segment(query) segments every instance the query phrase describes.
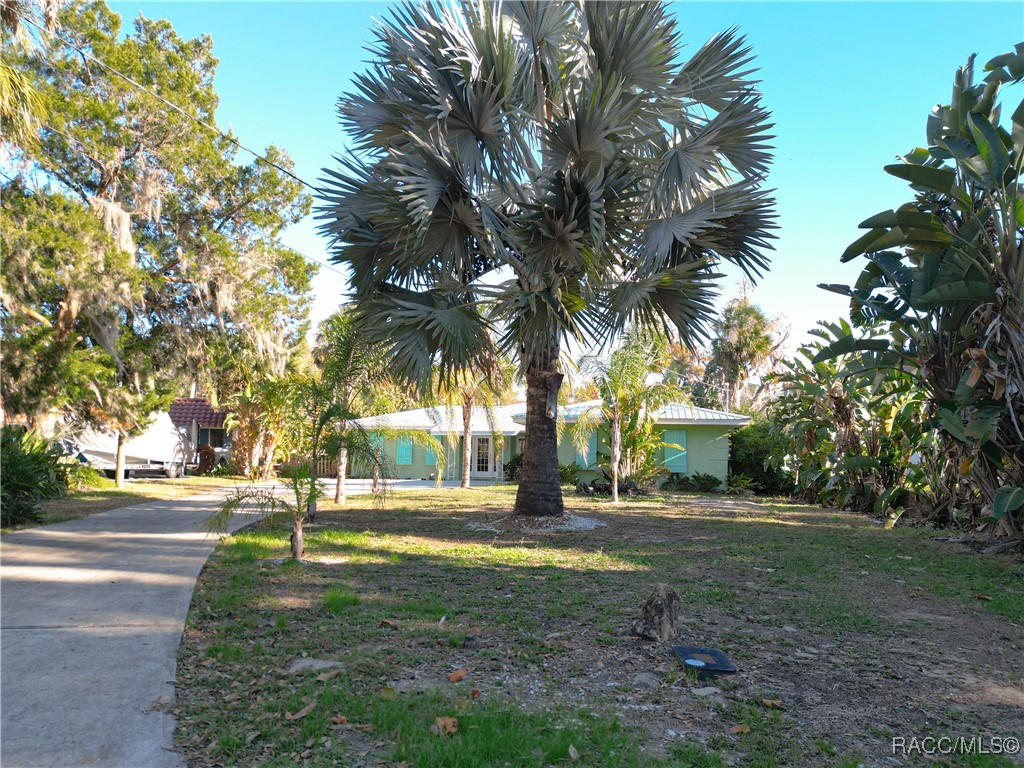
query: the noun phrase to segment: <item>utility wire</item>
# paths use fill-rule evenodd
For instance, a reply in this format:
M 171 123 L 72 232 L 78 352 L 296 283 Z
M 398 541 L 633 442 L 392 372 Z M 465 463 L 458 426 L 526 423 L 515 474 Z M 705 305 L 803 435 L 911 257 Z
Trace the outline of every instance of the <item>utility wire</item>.
M 260 161 L 272 167 L 312 190 L 317 192 L 317 188 L 292 172 L 275 163 L 256 151 L 249 148 L 233 137 L 175 104 L 146 86 L 139 83 L 129 76 L 103 62 L 73 42 L 62 37 L 54 31 L 47 29 L 32 19 L 26 16 L 23 20 L 45 34 L 49 35 L 64 45 L 76 51 L 84 58 L 96 64 L 112 74 L 122 79 L 136 88 L 145 92 L 170 108 L 201 126 L 225 139 L 244 151 L 252 155 Z
M 279 247 L 292 252 L 303 258 L 309 262 L 332 272 L 343 278 L 348 279 L 347 275 L 329 263 L 323 262 L 285 243 L 279 239 L 272 236 L 254 225 L 250 224 L 249 226 L 256 230 L 256 233 L 269 242 Z M 16 178 L 0 170 L 0 175 L 10 182 L 15 182 Z
M 317 191 L 316 187 L 295 174 L 270 160 L 258 152 L 251 149 L 230 135 L 225 133 L 215 126 L 190 113 L 129 76 L 110 66 L 75 44 L 25 15 L 22 20 L 75 51 L 84 58 L 94 63 L 138 89 L 152 96 L 162 103 L 208 130 L 223 138 L 267 165 L 277 170 L 312 190 Z M 344 278 L 348 278 L 345 274 L 331 265 L 308 255 L 288 245 L 257 228 L 258 232 L 266 239 L 278 246 L 294 252 L 308 261 L 333 272 Z

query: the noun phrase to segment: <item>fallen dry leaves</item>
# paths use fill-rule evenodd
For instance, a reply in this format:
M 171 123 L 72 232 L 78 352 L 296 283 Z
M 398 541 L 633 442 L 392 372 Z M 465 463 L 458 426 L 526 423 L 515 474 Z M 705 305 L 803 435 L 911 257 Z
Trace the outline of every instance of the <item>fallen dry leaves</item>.
M 730 728 L 730 732 L 735 735 L 751 733 L 751 728 L 745 724 L 741 723 L 735 725 Z
M 285 719 L 289 721 L 297 720 L 307 716 L 315 709 L 317 702 L 313 701 L 294 714 L 290 712 L 285 712 Z
M 762 699 L 762 705 L 767 708 L 782 708 L 782 701 L 779 699 Z
M 456 734 L 458 731 L 458 722 L 457 718 L 441 716 L 436 718 L 434 724 L 430 726 L 430 731 L 442 737 Z
M 464 667 L 455 670 L 449 674 L 448 678 L 451 683 L 456 683 L 460 681 L 465 678 L 468 674 L 468 669 Z

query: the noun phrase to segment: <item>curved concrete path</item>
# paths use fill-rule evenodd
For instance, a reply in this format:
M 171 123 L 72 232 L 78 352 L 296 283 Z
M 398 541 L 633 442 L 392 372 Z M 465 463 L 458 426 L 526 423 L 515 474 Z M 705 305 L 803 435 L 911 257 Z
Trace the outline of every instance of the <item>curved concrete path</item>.
M 203 525 L 227 490 L 177 500 L 150 503 L 104 512 L 82 519 L 8 534 L 0 540 L 0 764 L 4 768 L 78 768 L 83 765 L 110 768 L 183 768 L 185 763 L 173 746 L 174 718 L 166 708 L 173 702 L 177 651 L 197 577 L 219 538 L 206 535 Z M 393 481 L 393 490 L 435 488 L 432 481 Z M 370 480 L 349 480 L 348 495 L 369 493 Z M 236 530 L 254 519 L 251 515 L 235 515 L 229 530 Z M 333 482 L 326 482 L 328 497 L 333 496 Z
M 219 538 L 205 534 L 202 526 L 225 491 L 178 500 L 152 503 L 104 512 L 86 518 L 9 534 L 0 543 L 0 764 L 5 768 L 103 766 L 113 768 L 180 768 L 186 764 L 173 749 L 174 718 L 165 708 L 173 702 L 176 654 L 197 576 Z M 251 521 L 252 516 L 236 515 L 231 531 Z

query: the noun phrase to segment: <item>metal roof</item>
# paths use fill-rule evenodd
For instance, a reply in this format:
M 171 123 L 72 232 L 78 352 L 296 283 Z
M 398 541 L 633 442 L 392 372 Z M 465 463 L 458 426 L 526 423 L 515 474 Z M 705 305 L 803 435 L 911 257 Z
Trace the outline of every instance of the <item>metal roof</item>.
M 448 407 L 438 406 L 361 418 L 352 422 L 368 430 L 379 428 L 425 431 L 435 435 L 463 434 L 463 410 L 461 406 Z M 491 409 L 493 416 L 493 424 L 488 420 L 487 409 L 481 406 L 472 408 L 470 427 L 473 435 L 488 435 L 492 434 L 515 435 L 523 433 L 523 426 L 512 419 L 513 414 L 524 411 L 526 403 L 519 403 L 511 405 L 498 406 Z
M 750 417 L 745 415 L 694 406 L 679 402 L 671 402 L 660 408 L 655 415 L 655 424 L 743 426 L 749 423 Z M 578 417 L 587 410 L 601 404 L 601 400 L 593 400 L 559 407 L 559 415 L 565 422 L 570 423 L 577 421 Z M 515 420 L 521 422 L 525 421 L 525 414 L 522 410 L 514 415 Z

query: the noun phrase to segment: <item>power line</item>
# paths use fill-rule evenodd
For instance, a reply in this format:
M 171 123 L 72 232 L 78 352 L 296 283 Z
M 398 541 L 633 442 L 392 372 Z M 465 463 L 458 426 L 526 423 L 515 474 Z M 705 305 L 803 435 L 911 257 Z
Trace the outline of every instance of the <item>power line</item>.
M 76 44 L 62 37 L 54 31 L 46 28 L 26 16 L 23 20 L 42 32 L 51 36 L 66 46 L 76 51 L 84 58 L 94 63 L 125 81 L 134 87 L 145 92 L 172 109 L 206 129 L 220 136 L 254 157 L 314 191 L 318 188 L 309 183 L 292 172 L 275 163 L 256 151 L 249 148 L 233 137 L 225 133 L 215 126 L 190 113 L 129 76 L 103 62 Z
M 284 174 L 312 190 L 317 191 L 316 187 L 295 174 L 270 160 L 258 152 L 251 149 L 230 135 L 225 133 L 215 126 L 195 116 L 149 88 L 102 61 L 72 42 L 26 16 L 22 19 L 40 31 L 51 36 L 64 45 L 74 50 L 84 58 L 94 63 L 138 89 L 150 95 L 177 112 L 204 128 L 218 135 L 254 157 L 258 160 Z M 258 228 L 254 227 L 263 237 L 278 246 L 293 252 L 310 262 L 333 272 L 342 277 L 347 278 L 345 274 L 331 265 L 308 255 L 270 235 Z
M 270 235 L 258 227 L 250 224 L 257 234 L 274 245 L 297 254 L 309 262 L 332 272 L 343 278 L 347 279 L 347 275 L 329 263 L 323 262 L 297 249 Z M 12 183 L 17 179 L 4 172 L 0 171 L 0 175 Z

